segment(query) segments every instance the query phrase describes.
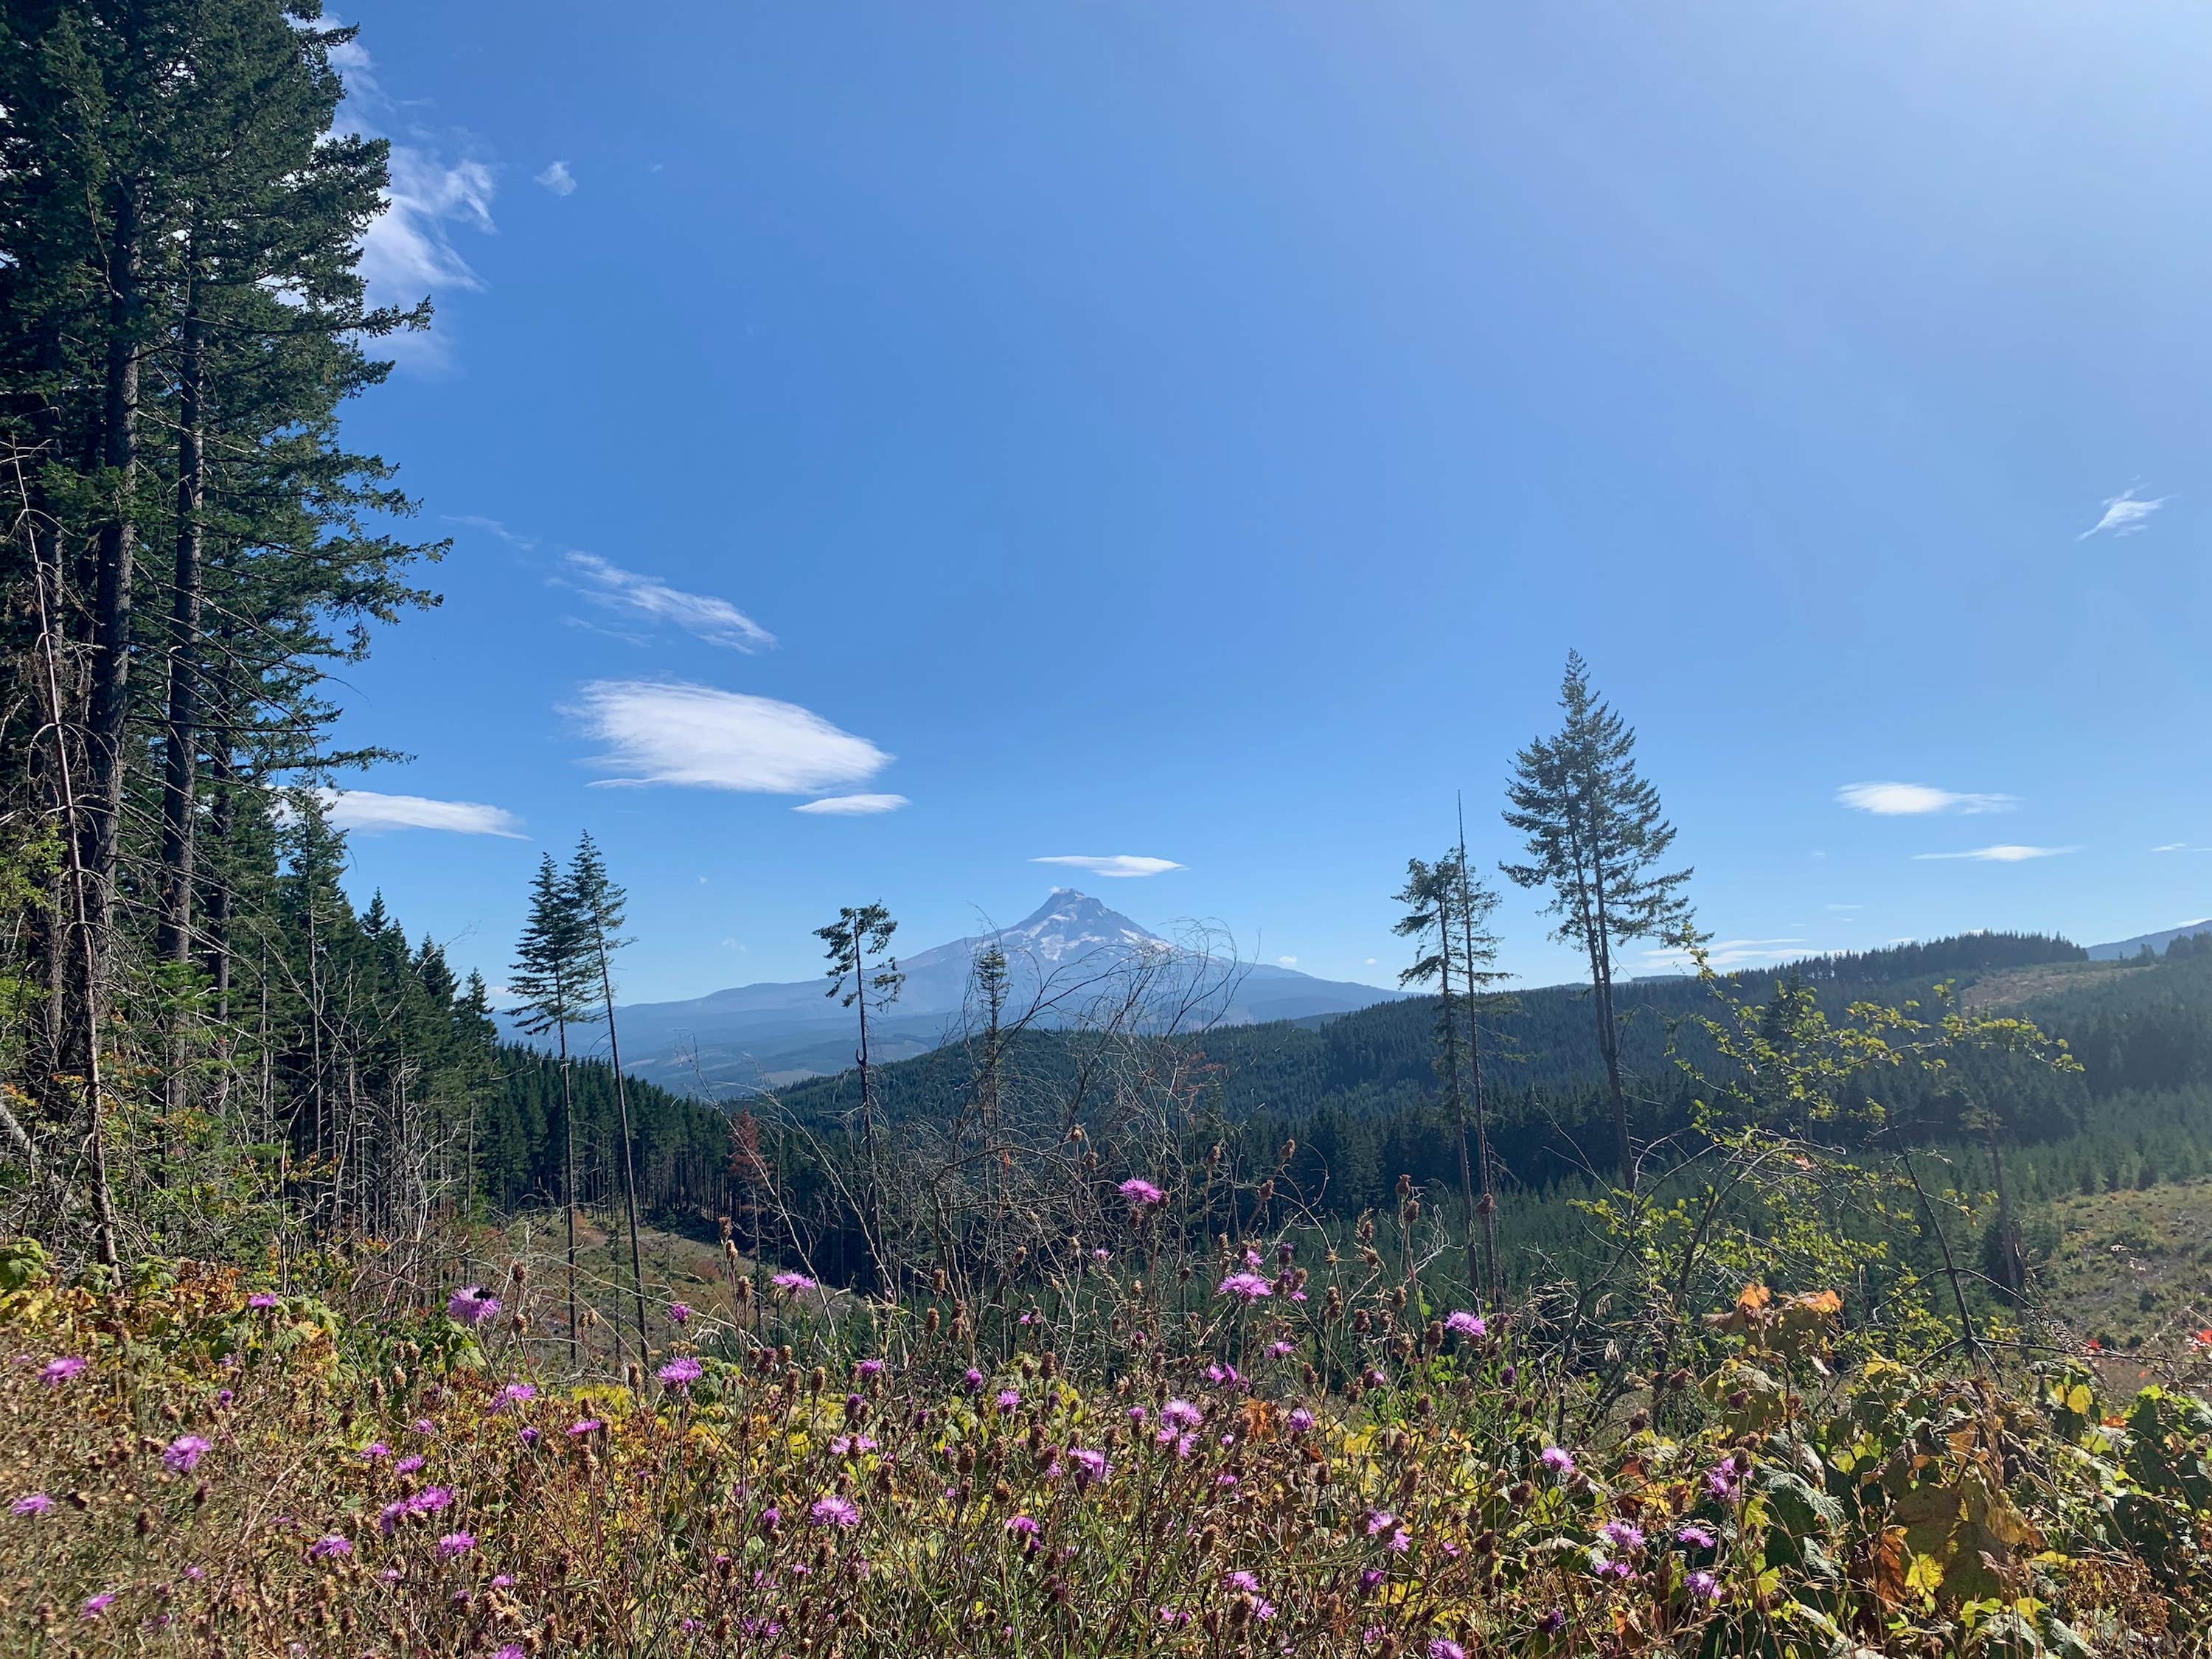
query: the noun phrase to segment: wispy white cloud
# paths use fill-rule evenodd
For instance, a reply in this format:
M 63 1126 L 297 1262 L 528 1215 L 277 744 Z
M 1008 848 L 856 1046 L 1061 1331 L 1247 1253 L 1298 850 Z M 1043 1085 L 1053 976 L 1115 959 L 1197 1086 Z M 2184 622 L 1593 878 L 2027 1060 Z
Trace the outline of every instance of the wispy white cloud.
M 2150 851 L 2154 854 L 2188 853 L 2212 853 L 2212 846 L 2192 845 L 2184 842 L 2172 842 L 2152 848 Z
M 1117 855 L 1054 855 L 1033 858 L 1032 862 L 1076 868 L 1102 878 L 1120 878 L 1150 877 L 1186 867 L 1179 863 L 1155 857 L 1121 854 Z
M 867 781 L 893 758 L 866 738 L 849 734 L 804 707 L 689 683 L 602 680 L 586 684 L 571 711 L 592 737 L 609 745 L 598 761 L 618 775 L 596 781 L 605 786 L 665 785 L 764 793 L 814 793 Z
M 1297 967 L 1298 959 L 1295 955 L 1281 955 L 1276 960 L 1279 966 L 1293 969 Z
M 325 789 L 319 792 L 330 823 L 342 830 L 368 833 L 406 830 L 426 830 L 523 840 L 521 821 L 505 809 L 484 804 L 354 790 Z
M 1889 781 L 1850 783 L 1837 790 L 1837 802 L 1851 809 L 1881 816 L 1917 815 L 1955 812 L 1970 815 L 2008 811 L 2018 805 L 2018 798 L 2008 794 L 1955 792 L 1919 784 Z
M 477 530 L 491 535 L 521 551 L 532 550 L 538 544 L 535 539 L 512 530 L 501 521 L 491 518 L 472 514 L 443 514 L 445 522 Z
M 1820 948 L 1808 945 L 1802 937 L 1712 940 L 1706 947 L 1708 962 L 1717 969 L 1820 954 Z M 1644 966 L 1650 971 L 1661 972 L 1691 969 L 1695 960 L 1688 952 L 1674 947 L 1651 946 L 1645 949 Z
M 1925 853 L 1913 855 L 1916 860 L 1924 861 L 1959 860 L 2008 863 L 2020 862 L 2079 852 L 2079 847 L 2042 847 L 2012 844 L 1998 844 L 1975 849 L 1954 852 Z
M 610 638 L 635 647 L 644 648 L 652 642 L 647 635 L 638 632 L 607 627 L 586 618 L 570 614 L 562 616 L 563 625 L 582 631 Z
M 465 226 L 487 234 L 496 231 L 490 208 L 497 190 L 495 168 L 474 153 L 474 142 L 465 132 L 436 132 L 410 121 L 378 80 L 371 56 L 357 40 L 332 50 L 331 61 L 343 75 L 346 92 L 333 125 L 337 132 L 389 140 L 388 179 L 381 210 L 362 233 L 360 269 L 372 304 L 407 306 L 445 292 L 480 291 L 485 285 L 453 243 L 453 231 Z M 423 368 L 441 368 L 449 356 L 446 335 L 436 332 L 386 336 L 376 349 Z M 319 27 L 337 27 L 336 18 L 319 18 Z
M 422 143 L 395 142 L 392 143 L 384 210 L 367 227 L 360 269 L 374 301 L 408 305 L 443 290 L 478 291 L 484 283 L 452 242 L 451 228 L 465 224 L 487 234 L 496 229 L 489 210 L 497 188 L 490 166 L 466 155 L 455 160 Z
M 535 176 L 534 181 L 557 197 L 565 198 L 574 193 L 578 185 L 565 160 L 556 160 Z
M 2104 532 L 2120 538 L 2135 534 L 2148 527 L 2148 520 L 2172 497 L 2139 498 L 2132 487 L 2119 495 L 2103 501 L 2103 514 L 2096 523 L 2076 537 L 2077 541 Z
M 898 793 L 856 793 L 829 797 L 805 803 L 791 809 L 800 813 L 835 816 L 858 816 L 885 813 L 896 811 L 910 804 L 908 798 Z
M 677 590 L 655 578 L 630 571 L 589 552 L 571 551 L 563 561 L 574 586 L 594 602 L 607 608 L 677 626 L 712 644 L 749 653 L 775 646 L 776 637 L 724 599 Z
M 1853 902 L 1846 903 L 1833 902 L 1824 905 L 1824 908 L 1832 913 L 1846 915 L 1865 907 L 1860 902 Z

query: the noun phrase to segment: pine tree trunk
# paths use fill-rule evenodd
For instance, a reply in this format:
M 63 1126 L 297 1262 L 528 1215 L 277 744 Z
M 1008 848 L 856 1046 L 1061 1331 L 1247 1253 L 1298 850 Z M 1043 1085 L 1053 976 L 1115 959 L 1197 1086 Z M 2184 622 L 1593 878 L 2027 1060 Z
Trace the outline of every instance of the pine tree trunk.
M 205 967 L 211 981 L 213 1016 L 219 1030 L 228 1028 L 234 966 L 229 928 L 232 896 L 227 858 L 228 845 L 234 826 L 235 785 L 226 738 L 210 757 L 214 778 L 210 829 L 217 865 L 208 884 L 202 936 Z
M 156 946 L 161 961 L 182 963 L 191 960 L 195 843 L 195 794 L 198 748 L 198 687 L 205 480 L 204 436 L 204 331 L 195 290 L 182 329 L 175 552 L 165 747 L 162 855 L 164 889 Z
M 1637 1172 L 1627 1106 L 1620 1065 L 1618 1027 L 1614 1010 L 1609 943 L 1609 920 L 1606 911 L 1601 865 L 1594 877 L 1595 925 L 1590 934 L 1590 948 L 1595 998 L 1599 1009 L 1599 1034 L 1615 1128 L 1621 1185 L 1632 1191 L 1636 1184 Z
M 87 1018 L 102 997 L 113 928 L 112 918 L 126 768 L 125 741 L 131 630 L 131 590 L 137 535 L 135 519 L 141 359 L 138 337 L 143 295 L 137 183 L 126 180 L 118 190 L 108 272 L 110 285 L 101 458 L 113 495 L 109 516 L 99 536 L 96 560 L 92 677 L 87 717 L 88 780 L 82 860 L 88 883 L 89 981 L 82 989 Z
M 627 1103 L 626 1084 L 620 1059 L 615 1010 L 611 997 L 611 969 L 606 951 L 606 928 L 595 921 L 594 927 L 599 941 L 599 963 L 623 1144 L 623 1168 L 629 1249 L 632 1265 L 635 1310 L 641 1365 L 649 1357 L 642 1279 L 631 1124 Z
M 856 997 L 860 1019 L 860 1044 L 855 1056 L 860 1081 L 864 1172 L 864 1199 L 869 1249 L 880 1291 L 888 1293 L 890 1289 L 884 1250 L 881 1198 L 870 1065 L 866 994 L 866 964 L 856 927 L 854 941 Z
M 575 1214 L 575 1169 L 571 1077 L 566 1039 L 566 1018 L 556 1021 L 563 1121 L 563 1169 L 562 1194 L 566 1229 L 567 1295 L 571 1365 L 579 1361 L 580 1316 L 577 1294 L 577 1250 Z

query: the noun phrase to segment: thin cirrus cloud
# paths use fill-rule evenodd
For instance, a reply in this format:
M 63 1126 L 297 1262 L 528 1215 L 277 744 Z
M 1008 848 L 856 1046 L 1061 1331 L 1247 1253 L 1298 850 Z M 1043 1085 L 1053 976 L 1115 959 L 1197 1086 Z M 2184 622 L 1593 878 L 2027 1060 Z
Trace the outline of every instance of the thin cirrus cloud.
M 2212 846 L 2202 846 L 2177 842 L 2156 846 L 2148 850 L 2154 854 L 2168 854 L 2176 853 L 2194 854 L 2212 853 Z
M 441 137 L 412 124 L 378 81 L 370 55 L 357 40 L 333 47 L 330 59 L 343 77 L 346 93 L 333 129 L 344 135 L 389 139 L 388 174 L 381 210 L 362 232 L 360 270 L 373 304 L 410 306 L 442 292 L 481 290 L 485 285 L 453 240 L 459 227 L 492 234 L 496 175 L 493 166 L 468 151 L 471 140 L 460 133 Z M 448 356 L 446 336 L 434 331 L 387 335 L 378 349 L 428 368 L 443 367 Z M 337 20 L 325 15 L 317 20 L 319 27 L 338 27 Z M 404 137 L 386 129 L 401 126 Z
M 2011 844 L 1998 844 L 1974 849 L 1952 852 L 1923 853 L 1912 855 L 1917 861 L 1966 860 L 2005 863 L 2015 863 L 2070 854 L 2081 850 L 2078 847 L 2043 847 Z
M 1802 936 L 1765 939 L 1736 939 L 1711 941 L 1706 947 L 1706 959 L 1714 969 L 1723 969 L 1749 964 L 1773 962 L 1784 955 L 1795 958 L 1820 954 L 1819 948 L 1809 946 Z M 1695 966 L 1695 958 L 1688 952 L 1674 947 L 1652 947 L 1644 951 L 1644 967 L 1654 972 L 1687 971 Z
M 1032 858 L 1031 862 L 1075 868 L 1103 878 L 1129 878 L 1150 877 L 1187 867 L 1179 863 L 1155 857 L 1120 854 L 1113 855 L 1054 855 Z
M 2101 533 L 2126 538 L 2147 529 L 2150 517 L 2172 497 L 2139 498 L 2132 487 L 2102 503 L 2103 514 L 2095 524 L 2078 535 L 2076 540 L 2085 540 Z
M 569 712 L 606 750 L 597 760 L 616 775 L 595 781 L 597 787 L 672 786 L 774 794 L 818 794 L 868 781 L 893 758 L 874 744 L 794 704 L 690 683 L 601 680 L 585 684 Z
M 795 812 L 827 816 L 867 816 L 892 812 L 911 804 L 908 797 L 896 793 L 855 793 L 829 797 L 804 803 L 792 808 Z
M 569 583 L 593 602 L 608 610 L 678 627 L 708 643 L 750 653 L 776 646 L 776 637 L 724 599 L 679 590 L 650 576 L 628 570 L 593 554 L 571 550 L 563 560 Z
M 565 198 L 574 193 L 578 185 L 565 160 L 556 160 L 535 176 L 534 181 L 557 197 Z
M 1845 807 L 1881 816 L 1923 815 L 1952 812 L 1971 815 L 2009 811 L 2020 803 L 2017 797 L 2004 793 L 1955 792 L 1915 783 L 1892 781 L 1871 781 L 1848 784 L 1837 790 L 1836 800 Z
M 484 804 L 352 790 L 325 789 L 318 792 L 330 823 L 341 830 L 368 833 L 409 830 L 422 830 L 524 840 L 520 820 L 504 809 Z

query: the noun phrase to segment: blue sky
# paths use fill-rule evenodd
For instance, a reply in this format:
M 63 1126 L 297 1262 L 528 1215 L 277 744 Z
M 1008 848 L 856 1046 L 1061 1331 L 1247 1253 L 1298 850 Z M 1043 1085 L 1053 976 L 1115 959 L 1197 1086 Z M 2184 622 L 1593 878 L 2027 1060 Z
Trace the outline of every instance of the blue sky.
M 343 737 L 416 757 L 350 781 L 355 885 L 499 981 L 537 857 L 591 828 L 633 895 L 625 995 L 656 999 L 815 971 L 815 928 L 841 904 L 884 899 L 913 948 L 1028 913 L 1056 881 L 1085 887 L 1150 924 L 1213 917 L 1257 957 L 1386 983 L 1404 952 L 1389 930 L 1405 859 L 1447 843 L 1458 790 L 1481 859 L 1515 853 L 1495 813 L 1513 749 L 1547 726 L 1568 647 L 1639 729 L 1707 926 L 1743 961 L 1998 926 L 2111 939 L 2212 914 L 2212 562 L 2206 558 L 2212 12 L 2037 4 L 1507 8 L 1439 3 L 770 5 L 393 4 L 365 17 L 349 118 L 395 140 L 396 202 L 368 248 L 379 293 L 437 301 L 437 328 L 351 416 L 351 437 L 400 463 L 430 532 L 454 537 L 440 610 L 387 631 L 345 684 Z M 1506 966 L 1537 981 L 1574 971 L 1522 894 L 1502 910 Z M 1117 877 L 1036 860 L 1096 855 L 1181 866 Z

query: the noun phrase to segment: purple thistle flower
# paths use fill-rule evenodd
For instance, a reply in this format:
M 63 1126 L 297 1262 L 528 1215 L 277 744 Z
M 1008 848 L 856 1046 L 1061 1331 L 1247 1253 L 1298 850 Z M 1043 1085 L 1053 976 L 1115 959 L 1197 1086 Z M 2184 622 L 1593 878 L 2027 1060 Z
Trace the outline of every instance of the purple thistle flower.
M 809 1510 L 810 1519 L 817 1527 L 849 1528 L 858 1525 L 860 1519 L 859 1509 L 849 1498 L 832 1494 L 817 1498 Z
M 1245 1271 L 1230 1274 L 1218 1285 L 1218 1294 L 1237 1297 L 1249 1304 L 1273 1295 L 1273 1288 L 1269 1280 L 1259 1273 Z
M 497 1315 L 502 1305 L 499 1298 L 486 1294 L 480 1286 L 468 1285 L 456 1291 L 447 1302 L 447 1312 L 452 1318 L 472 1327 L 480 1326 Z
M 1160 1208 L 1166 1203 L 1166 1194 L 1157 1185 L 1143 1178 L 1133 1177 L 1120 1183 L 1119 1190 L 1123 1197 L 1133 1206 L 1142 1208 Z
M 1203 1423 L 1204 1414 L 1199 1407 L 1186 1400 L 1176 1398 L 1169 1401 L 1161 1409 L 1160 1415 L 1164 1422 L 1180 1429 L 1195 1429 Z
M 1287 1420 L 1290 1431 L 1295 1435 L 1303 1435 L 1311 1431 L 1316 1425 L 1316 1419 L 1312 1412 L 1304 1407 L 1297 1407 L 1291 1413 Z
M 413 1432 L 424 1437 L 434 1437 L 437 1431 L 437 1425 L 429 1418 L 417 1418 L 410 1425 Z
M 274 1310 L 281 1306 L 281 1298 L 273 1293 L 264 1291 L 252 1294 L 247 1298 L 246 1306 L 253 1310 Z
M 1364 1520 L 1364 1529 L 1368 1536 L 1374 1536 L 1396 1524 L 1397 1517 L 1392 1514 L 1378 1510 L 1370 1510 Z
M 454 1495 L 451 1489 L 441 1486 L 428 1486 L 408 1502 L 405 1507 L 411 1515 L 426 1516 L 441 1511 L 452 1504 Z
M 1554 1634 L 1564 1629 L 1566 1623 L 1566 1616 L 1565 1609 L 1555 1607 L 1546 1612 L 1537 1621 L 1538 1630 L 1547 1634 Z
M 683 1393 L 703 1374 L 703 1368 L 698 1359 L 684 1355 L 669 1362 L 658 1370 L 657 1375 L 665 1386 Z
M 385 1505 L 380 1512 L 378 1524 L 380 1533 L 388 1537 L 395 1533 L 399 1522 L 409 1514 L 409 1505 L 405 1500 L 396 1500 Z
M 1428 1659 L 1467 1659 L 1465 1649 L 1460 1644 L 1447 1638 L 1438 1638 L 1431 1641 L 1427 1647 Z
M 571 1425 L 567 1432 L 571 1438 L 580 1438 L 600 1430 L 604 1425 L 599 1419 L 586 1419 Z
M 1550 1445 L 1540 1453 L 1540 1461 L 1544 1468 L 1553 1474 L 1563 1477 L 1572 1474 L 1577 1468 L 1574 1457 L 1562 1447 Z
M 1082 1486 L 1104 1482 L 1110 1472 L 1110 1465 L 1103 1452 L 1079 1447 L 1070 1447 L 1066 1455 L 1077 1466 L 1077 1485 Z
M 441 1556 L 451 1559 L 470 1553 L 477 1547 L 477 1540 L 473 1534 L 462 1530 L 442 1534 L 438 1541 L 438 1551 Z
M 1034 1537 L 1042 1531 L 1041 1523 L 1026 1515 L 1017 1514 L 1005 1523 L 1006 1531 L 1025 1537 Z
M 805 1274 L 793 1271 L 786 1271 L 774 1275 L 770 1283 L 778 1290 L 793 1295 L 816 1288 L 816 1280 Z
M 1267 1351 L 1270 1357 L 1279 1358 L 1287 1357 L 1295 1352 L 1295 1345 L 1290 1341 L 1279 1339 L 1269 1344 Z
M 413 1454 L 399 1459 L 394 1465 L 395 1473 L 404 1474 L 417 1473 L 424 1468 L 426 1460 L 422 1455 Z
M 877 1358 L 871 1358 L 859 1362 L 856 1370 L 857 1376 L 863 1380 L 871 1380 L 881 1375 L 884 1369 L 884 1361 Z
M 13 1515 L 25 1516 L 33 1516 L 46 1514 L 55 1507 L 55 1500 L 46 1492 L 41 1491 L 28 1493 L 16 1499 L 10 1507 Z
M 1370 1568 L 1363 1571 L 1358 1579 L 1362 1592 L 1369 1592 L 1382 1585 L 1387 1575 L 1382 1570 Z
M 1710 1493 L 1717 1498 L 1729 1500 L 1736 1497 L 1749 1470 L 1747 1462 L 1736 1454 L 1731 1453 L 1713 1468 L 1707 1474 L 1706 1486 Z
M 117 1598 L 117 1592 L 107 1591 L 95 1595 L 86 1601 L 82 1607 L 81 1618 L 87 1620 L 99 1620 Z
M 1711 1530 L 1700 1525 L 1692 1524 L 1680 1528 L 1675 1535 L 1677 1541 L 1689 1547 L 1709 1550 L 1717 1547 L 1717 1539 Z
M 1645 1543 L 1645 1535 L 1641 1530 L 1627 1522 L 1616 1519 L 1607 1522 L 1600 1528 L 1601 1534 L 1614 1548 L 1625 1553 L 1640 1550 Z
M 56 1387 L 76 1377 L 87 1368 L 89 1361 L 81 1357 L 69 1356 L 52 1358 L 39 1372 L 40 1380 L 50 1387 Z
M 174 1473 L 187 1474 L 195 1469 L 203 1455 L 212 1449 L 210 1443 L 199 1437 L 187 1434 L 175 1437 L 165 1449 L 162 1455 L 164 1464 Z
M 493 1652 L 492 1659 L 526 1659 L 526 1649 L 517 1644 L 510 1643 L 502 1645 Z
M 1248 1593 L 1256 1593 L 1260 1588 L 1259 1582 L 1251 1571 L 1239 1569 L 1227 1575 L 1225 1582 L 1231 1589 Z
M 1460 1310 L 1449 1314 L 1444 1321 L 1445 1328 L 1453 1334 L 1472 1340 L 1481 1340 L 1488 1335 L 1486 1322 L 1480 1316 L 1470 1311 Z
M 500 1392 L 495 1400 L 495 1409 L 503 1409 L 525 1404 L 535 1399 L 538 1392 L 534 1385 L 526 1382 L 509 1382 Z
M 325 1560 L 349 1556 L 354 1553 L 354 1547 L 349 1539 L 341 1534 L 327 1534 L 318 1539 L 308 1547 L 307 1556 L 313 1560 Z
M 373 1462 L 390 1455 L 390 1448 L 382 1441 L 374 1441 L 364 1449 L 362 1454 L 365 1460 Z
M 685 1303 L 677 1301 L 669 1305 L 668 1315 L 672 1321 L 679 1327 L 684 1326 L 692 1316 L 694 1310 Z
M 1710 1571 L 1699 1570 L 1690 1573 L 1686 1581 L 1686 1589 L 1693 1598 L 1699 1601 L 1709 1601 L 1715 1600 L 1718 1595 L 1719 1586 L 1717 1577 Z
M 979 1370 L 971 1368 L 966 1371 L 963 1379 L 965 1387 L 972 1393 L 980 1391 L 985 1384 L 986 1379 L 984 1374 Z
M 1020 1408 L 1021 1397 L 1018 1390 L 1008 1389 L 1000 1392 L 996 1395 L 994 1403 L 998 1411 L 1002 1414 L 1011 1415 Z
M 519 1431 L 519 1438 L 524 1445 L 533 1447 L 538 1444 L 541 1437 L 541 1431 L 535 1426 L 526 1425 Z

